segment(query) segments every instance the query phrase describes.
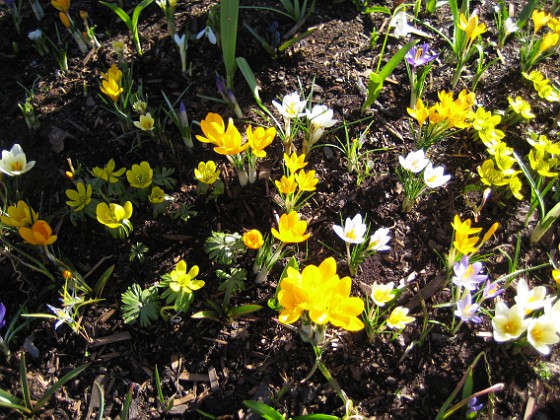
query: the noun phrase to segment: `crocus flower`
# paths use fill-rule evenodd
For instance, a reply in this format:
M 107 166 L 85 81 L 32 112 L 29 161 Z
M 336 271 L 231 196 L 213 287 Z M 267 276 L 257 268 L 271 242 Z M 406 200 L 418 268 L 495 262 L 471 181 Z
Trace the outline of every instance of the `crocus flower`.
M 474 13 L 467 19 L 464 13 L 460 13 L 458 28 L 462 30 L 466 33 L 466 37 L 468 42 L 467 45 L 470 46 L 478 36 L 487 31 L 487 28 L 485 23 L 478 24 L 479 20 L 478 14 Z
M 2 150 L 2 158 L 0 161 L 0 171 L 9 176 L 18 176 L 23 174 L 27 172 L 33 168 L 35 164 L 35 161 L 27 162 L 26 155 L 23 150 L 19 144 L 14 144 L 10 150 Z
M 89 183 L 86 187 L 82 182 L 78 182 L 76 190 L 70 189 L 66 189 L 65 193 L 69 200 L 65 203 L 69 206 L 74 208 L 72 209 L 77 212 L 82 210 L 91 202 L 92 192 L 92 187 Z
M 469 262 L 469 257 L 465 254 L 459 262 L 455 263 L 453 268 L 455 275 L 452 279 L 452 282 L 456 285 L 471 291 L 476 289 L 479 284 L 487 279 L 487 275 L 479 274 L 483 268 L 482 262 L 475 262 L 471 264 Z
M 270 145 L 273 141 L 276 135 L 276 128 L 272 127 L 266 129 L 262 127 L 258 127 L 253 131 L 252 127 L 249 125 L 246 131 L 246 136 L 252 152 L 256 157 L 263 158 L 267 155 L 265 148 Z
M 155 120 L 154 119 L 149 112 L 144 115 L 140 115 L 139 119 L 138 121 L 134 121 L 133 124 L 138 128 L 143 131 L 150 131 L 154 129 Z
M 62 12 L 67 13 L 69 9 L 70 0 L 51 0 L 51 5 L 58 10 Z
M 441 166 L 434 168 L 430 161 L 425 168 L 423 175 L 425 184 L 430 188 L 434 189 L 444 185 L 448 182 L 451 177 L 450 175 L 444 175 L 444 168 Z
M 5 319 L 6 309 L 3 303 L 0 302 L 0 329 L 4 327 L 6 323 Z
M 20 227 L 19 232 L 20 236 L 28 243 L 34 245 L 49 245 L 53 243 L 57 240 L 57 236 L 52 234 L 52 230 L 50 226 L 46 221 L 42 220 L 37 220 L 32 226 L 31 228 L 27 227 Z
M 247 248 L 255 250 L 260 248 L 264 245 L 264 240 L 262 235 L 260 231 L 256 229 L 252 229 L 244 233 L 242 237 L 243 242 Z
M 7 216 L 3 215 L 0 215 L 0 219 L 2 223 L 8 226 L 19 228 L 20 227 L 27 227 L 31 225 L 34 221 L 39 219 L 39 215 L 29 207 L 25 201 L 21 200 L 15 205 L 9 206 L 7 210 Z
M 413 71 L 417 68 L 426 64 L 436 59 L 439 54 L 429 54 L 429 43 L 423 43 L 422 46 L 413 46 L 405 56 L 405 58 L 410 66 L 411 66 Z
M 374 234 L 370 237 L 369 244 L 366 251 L 374 251 L 376 252 L 389 250 L 391 248 L 387 244 L 391 238 L 389 234 L 391 229 L 385 228 L 380 228 L 374 232 Z
M 482 403 L 478 403 L 478 401 L 476 397 L 474 397 L 469 400 L 468 404 L 468 408 L 466 412 L 466 416 L 472 413 L 475 413 L 479 411 L 483 408 L 484 404 Z
M 283 157 L 284 163 L 290 174 L 294 174 L 300 169 L 304 168 L 309 163 L 305 161 L 306 155 L 304 154 L 298 155 L 295 152 L 290 155 L 284 153 Z
M 465 322 L 469 322 L 480 323 L 482 319 L 476 314 L 479 308 L 479 304 L 472 304 L 472 297 L 469 291 L 466 290 L 460 300 L 457 301 L 457 308 L 454 312 L 455 315 L 461 318 L 461 320 Z
M 289 176 L 283 175 L 280 180 L 275 180 L 275 185 L 280 193 L 284 194 L 286 196 L 293 194 L 297 190 L 298 184 L 296 180 L 295 175 L 291 175 Z
M 378 284 L 376 280 L 371 286 L 371 290 L 370 297 L 377 306 L 383 307 L 387 303 L 391 301 L 395 298 L 396 292 L 394 289 L 394 285 L 392 282 L 387 284 Z
M 107 204 L 103 202 L 98 204 L 96 208 L 96 217 L 99 222 L 111 229 L 115 229 L 124 225 L 131 217 L 133 209 L 131 201 L 127 201 L 124 206 L 114 203 Z
M 430 162 L 425 156 L 424 150 L 421 149 L 416 151 L 411 152 L 405 157 L 399 155 L 399 160 L 400 164 L 404 169 L 414 173 L 418 173 L 422 171 L 428 164 Z
M 544 355 L 548 355 L 550 352 L 550 346 L 559 342 L 560 338 L 558 335 L 558 326 L 554 319 L 546 314 L 535 319 L 531 319 L 527 328 L 527 341 L 538 351 Z
M 494 339 L 498 342 L 503 342 L 516 339 L 527 329 L 529 321 L 524 319 L 525 314 L 523 309 L 518 305 L 514 305 L 509 309 L 506 304 L 500 301 L 496 303 L 494 316 L 492 323 L 494 329 L 493 333 Z
M 483 293 L 483 300 L 490 299 L 491 299 L 505 292 L 505 289 L 500 288 L 498 282 L 491 282 L 488 280 L 485 285 Z
M 316 170 L 311 170 L 307 172 L 304 170 L 299 170 L 295 175 L 295 180 L 297 184 L 300 191 L 305 191 L 309 192 L 314 191 L 319 180 L 316 176 Z
M 538 286 L 530 290 L 525 279 L 521 278 L 517 284 L 517 294 L 515 297 L 516 304 L 525 311 L 525 315 L 542 308 L 546 305 L 547 301 L 551 301 L 552 298 L 547 296 L 547 292 L 545 286 Z
M 365 235 L 368 228 L 366 224 L 362 220 L 362 216 L 358 213 L 353 219 L 347 218 L 344 225 L 345 226 L 333 225 L 333 229 L 337 235 L 347 243 L 359 244 L 365 242 Z
M 306 100 L 301 100 L 299 95 L 297 92 L 293 92 L 284 96 L 281 104 L 277 101 L 273 99 L 272 103 L 283 117 L 289 119 L 293 119 L 305 116 L 305 109 L 307 102 Z
M 398 331 L 404 329 L 406 325 L 414 321 L 414 317 L 408 316 L 409 309 L 404 307 L 399 306 L 399 307 L 394 308 L 389 317 L 388 317 L 386 322 L 388 327 L 394 330 Z
M 171 281 L 169 284 L 170 289 L 175 292 L 181 292 L 186 294 L 190 294 L 194 291 L 198 290 L 204 286 L 205 282 L 201 280 L 196 280 L 196 277 L 199 273 L 199 267 L 195 265 L 187 272 L 187 265 L 184 260 L 180 260 L 177 264 L 175 269 L 170 273 Z
M 200 31 L 196 36 L 197 41 L 198 40 L 205 36 L 206 36 L 208 40 L 212 45 L 216 44 L 217 40 L 216 36 L 211 26 L 208 25 Z
M 395 27 L 393 34 L 396 38 L 403 38 L 411 34 L 415 34 L 421 36 L 430 36 L 425 32 L 419 30 L 408 24 L 408 17 L 407 13 L 403 10 L 402 10 L 393 15 L 388 27 Z
M 148 187 L 152 183 L 153 177 L 153 170 L 148 162 L 144 161 L 139 164 L 132 165 L 131 169 L 126 171 L 126 175 L 128 181 L 132 187 L 141 189 Z
M 325 128 L 329 128 L 333 126 L 337 121 L 336 119 L 333 119 L 333 110 L 324 105 L 314 105 L 311 111 L 307 110 L 305 111 L 310 124 L 309 131 L 310 129 L 310 139 L 311 143 L 316 143 L 323 134 Z
M 282 242 L 285 243 L 298 243 L 306 241 L 311 235 L 310 233 L 305 233 L 307 229 L 307 221 L 299 219 L 299 215 L 295 210 L 287 214 L 283 214 L 280 218 L 278 224 L 278 229 L 272 228 L 271 231 L 272 235 Z
M 69 306 L 62 308 L 58 308 L 51 305 L 47 304 L 47 307 L 54 313 L 58 320 L 55 324 L 54 327 L 55 330 L 59 328 L 63 323 L 67 323 L 71 326 L 74 322 L 73 318 L 69 315 L 72 308 Z

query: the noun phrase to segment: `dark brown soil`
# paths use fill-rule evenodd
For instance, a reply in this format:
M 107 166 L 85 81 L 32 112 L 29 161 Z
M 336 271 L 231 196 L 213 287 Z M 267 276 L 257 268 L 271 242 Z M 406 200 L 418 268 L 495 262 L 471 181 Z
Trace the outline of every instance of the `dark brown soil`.
M 121 294 L 134 282 L 146 287 L 171 270 L 179 259 L 199 265 L 206 287 L 198 294 L 192 311 L 204 310 L 206 298 L 220 298 L 213 266 L 201 248 L 212 231 L 240 232 L 255 227 L 267 232 L 280 210 L 272 200 L 274 187 L 267 177 L 281 174 L 282 145 L 273 145 L 264 164 L 264 176 L 251 188 L 240 188 L 230 167 L 221 165 L 226 177 L 226 193 L 214 202 L 196 195 L 193 171 L 199 161 L 220 158 L 199 142 L 190 153 L 171 124 L 163 130 L 168 141 L 144 138 L 143 147 L 130 150 L 138 135 L 134 129 L 124 134 L 114 116 L 105 110 L 99 96 L 100 74 L 116 61 L 109 42 L 120 39 L 128 43 L 127 57 L 154 110 L 164 104 L 161 91 L 174 101 L 183 93 L 190 119 L 200 121 L 211 111 L 229 117 L 232 112 L 224 105 L 205 98 L 216 95 L 214 73 L 223 72 L 220 50 L 205 40 L 188 43 L 189 75 L 181 75 L 178 55 L 160 9 L 154 3 L 141 14 L 139 29 L 145 54 L 139 58 L 134 52 L 126 27 L 111 11 L 93 1 L 81 0 L 71 4 L 71 14 L 86 9 L 96 25 L 101 48 L 85 59 L 62 29 L 61 36 L 68 42 L 69 70 L 61 75 L 52 56 L 40 57 L 25 35 L 38 26 L 25 2 L 21 37 L 16 34 L 5 5 L 0 5 L 0 148 L 7 149 L 18 142 L 37 166 L 23 178 L 26 199 L 52 220 L 59 236 L 55 249 L 85 274 L 93 269 L 92 280 L 113 264 L 116 268 L 103 293 L 103 301 L 86 307 L 82 323 L 96 345 L 104 337 L 124 339 L 93 346 L 64 326 L 55 330 L 51 321 L 36 319 L 10 345 L 14 354 L 0 365 L 0 388 L 19 395 L 19 349 L 28 337 L 38 349 L 38 357 L 26 356 L 33 399 L 39 399 L 48 385 L 76 366 L 89 362 L 89 368 L 52 398 L 40 418 L 85 418 L 97 412 L 96 381 L 104 388 L 106 417 L 118 417 L 128 390 L 134 387 L 129 418 L 201 418 L 203 413 L 225 419 L 252 418 L 242 401 L 263 400 L 288 417 L 309 413 L 344 414 L 341 400 L 318 371 L 303 383 L 315 361 L 311 347 L 274 318 L 278 315 L 267 307 L 284 264 L 272 271 L 268 283 L 255 285 L 250 277 L 246 289 L 234 298 L 236 304 L 257 303 L 265 309 L 225 325 L 184 315 L 176 322 L 156 321 L 150 328 L 124 324 L 119 308 Z M 237 52 L 248 60 L 261 88 L 261 99 L 272 111 L 271 101 L 302 87 L 307 93 L 313 88 L 313 102 L 329 105 L 339 121 L 358 122 L 349 128 L 355 137 L 374 119 L 364 147 L 372 151 L 373 175 L 357 187 L 355 174 L 348 174 L 342 154 L 331 146 L 313 150 L 309 164 L 319 175 L 318 191 L 302 211 L 312 233 L 308 248 L 300 247 L 300 265 L 316 264 L 344 247 L 331 225 L 361 212 L 374 227 L 392 227 L 391 250 L 366 259 L 354 279 L 354 294 L 363 296 L 365 285 L 413 279 L 400 300 L 417 320 L 394 342 L 386 334 L 369 343 L 365 334 L 329 330 L 331 342 L 323 360 L 362 416 L 374 418 L 433 419 L 478 353 L 485 352 L 485 361 L 475 369 L 475 391 L 503 381 L 505 389 L 495 395 L 494 418 L 556 418 L 560 417 L 558 348 L 547 357 L 494 342 L 489 318 L 479 325 L 464 325 L 454 337 L 436 323 L 425 337 L 421 337 L 423 313 L 417 293 L 446 273 L 440 258 L 449 248 L 454 214 L 470 217 L 464 186 L 477 182 L 476 167 L 484 160 L 484 149 L 466 134 L 441 142 L 434 154 L 453 177 L 446 187 L 420 200 L 410 214 L 401 212 L 402 190 L 394 171 L 399 156 L 414 149 L 406 108 L 410 97 L 405 67 L 399 66 L 376 103 L 365 114 L 360 114 L 369 72 L 376 64 L 380 46 L 370 49 L 369 33 L 387 23 L 382 14 L 361 15 L 350 1 L 320 0 L 305 26 L 319 26 L 313 34 L 272 60 L 241 25 Z M 151 209 L 137 209 L 133 216 L 134 231 L 127 240 L 113 240 L 95 219 L 73 227 L 67 216 L 65 190 L 73 185 L 65 176 L 69 159 L 90 168 L 103 165 L 113 157 L 121 168 L 143 160 L 175 169 L 176 187 L 172 193 L 177 203 L 191 204 L 198 214 L 186 222 L 151 216 Z M 486 228 L 497 220 L 501 227 L 486 249 L 491 255 L 487 269 L 495 279 L 509 269 L 501 249 L 512 254 L 518 233 L 521 237 L 521 268 L 547 263 L 547 253 L 558 245 L 558 227 L 554 227 L 537 246 L 530 247 L 528 237 L 535 221 L 523 227 L 528 204 L 512 200 L 490 199 L 477 224 Z M 59 285 L 0 256 L 1 301 L 6 305 L 8 320 L 24 301 L 30 313 L 47 312 L 46 304 L 57 305 Z M 478 103 L 490 109 L 505 109 L 507 96 L 528 92 L 518 67 L 518 43 L 515 39 L 503 52 L 505 58 L 492 67 L 476 89 Z M 205 25 L 205 14 L 214 1 L 178 2 L 177 27 L 195 33 Z M 293 25 L 270 11 L 242 9 L 239 18 L 262 32 L 276 18 L 283 33 Z M 434 307 L 450 299 L 443 282 L 425 300 L 428 319 L 449 324 L 452 310 Z M 448 89 L 452 69 L 442 55 L 433 69 L 427 96 L 432 101 L 440 89 Z M 247 122 L 263 122 L 239 71 L 235 92 Z M 40 128 L 29 130 L 17 105 L 33 85 Z M 153 377 L 156 364 L 161 374 L 165 398 L 175 397 L 175 407 L 167 413 L 158 401 Z M 447 7 L 421 18 L 435 26 L 450 28 Z M 39 26 L 52 38 L 57 15 L 53 7 L 44 3 L 46 16 Z M 150 248 L 143 263 L 129 261 L 130 246 L 140 241 Z M 549 268 L 530 274 L 530 280 L 554 290 Z M 492 3 L 472 2 L 489 26 L 492 22 Z M 345 135 L 339 123 L 321 141 L 332 145 Z M 556 57 L 544 64 L 549 78 L 559 80 Z M 545 127 L 559 110 L 540 110 L 539 122 Z M 337 255 L 339 274 L 348 275 L 342 254 Z M 253 254 L 248 253 L 239 265 L 251 269 Z M 276 5 L 277 1 L 257 0 L 242 4 Z M 388 51 L 395 52 L 399 42 L 390 37 Z M 431 46 L 437 51 L 446 46 L 441 40 Z M 0 407 L 0 416 L 17 416 Z M 487 59 L 496 56 L 492 46 Z

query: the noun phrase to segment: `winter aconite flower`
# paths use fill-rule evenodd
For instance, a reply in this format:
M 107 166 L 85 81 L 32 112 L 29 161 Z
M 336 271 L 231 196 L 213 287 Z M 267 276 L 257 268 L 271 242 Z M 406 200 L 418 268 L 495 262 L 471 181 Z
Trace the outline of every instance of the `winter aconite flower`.
M 99 203 L 96 208 L 96 215 L 99 222 L 111 229 L 115 229 L 123 226 L 131 217 L 133 209 L 131 201 L 127 201 L 124 206 L 114 203 L 106 204 L 108 203 Z
M 92 169 L 92 175 L 112 184 L 119 182 L 119 177 L 125 174 L 126 168 L 121 168 L 115 171 L 115 167 L 116 165 L 114 159 L 110 159 L 104 168 L 96 167 Z
M 139 164 L 134 164 L 130 170 L 126 171 L 126 175 L 128 181 L 132 187 L 140 189 L 148 187 L 152 183 L 153 177 L 153 170 L 148 162 L 144 161 Z
M 155 204 L 159 204 L 165 201 L 165 193 L 163 189 L 157 186 L 156 186 L 152 188 L 151 192 L 148 196 L 148 199 L 150 203 Z
M 295 211 L 293 211 L 288 214 L 283 214 L 280 218 L 278 224 L 278 229 L 272 228 L 271 231 L 272 235 L 282 242 L 285 243 L 298 243 L 306 241 L 311 236 L 310 233 L 306 233 L 307 227 L 307 222 L 299 219 L 299 214 Z
M 217 180 L 220 174 L 220 170 L 217 170 L 216 165 L 214 161 L 209 161 L 207 162 L 199 162 L 198 167 L 194 169 L 194 175 L 196 180 L 204 184 L 210 185 L 214 184 Z
M 362 221 L 362 217 L 359 213 L 353 219 L 347 218 L 344 226 L 333 225 L 333 229 L 337 235 L 347 243 L 359 244 L 365 242 L 365 235 L 367 231 L 367 225 Z
M 28 243 L 34 245 L 49 245 L 53 243 L 57 240 L 57 236 L 52 234 L 52 230 L 50 226 L 46 221 L 42 220 L 38 220 L 30 227 L 20 227 L 19 232 L 20 236 Z
M 35 161 L 27 162 L 26 155 L 23 150 L 19 144 L 14 144 L 10 150 L 2 150 L 2 158 L 0 161 L 0 171 L 9 176 L 18 176 L 23 174 L 27 172 L 33 168 L 35 164 Z
M 6 225 L 17 228 L 23 227 L 27 227 L 33 224 L 33 222 L 39 219 L 39 215 L 30 208 L 25 201 L 21 200 L 15 205 L 9 206 L 7 210 L 7 215 L 1 215 L 0 218 L 1 222 Z
M 175 292 L 181 292 L 187 294 L 189 294 L 201 288 L 205 285 L 205 282 L 201 280 L 197 280 L 196 277 L 199 273 L 199 267 L 195 265 L 187 272 L 187 265 L 184 260 L 180 260 L 177 264 L 175 269 L 170 274 L 171 280 L 169 284 L 170 289 Z
M 65 202 L 68 206 L 73 207 L 73 210 L 78 212 L 82 210 L 91 202 L 92 192 L 92 186 L 88 184 L 87 187 L 81 182 L 78 182 L 76 190 L 70 189 L 66 189 L 65 193 L 69 200 Z
M 260 231 L 256 229 L 252 229 L 244 233 L 242 237 L 243 242 L 247 248 L 255 250 L 260 248 L 264 245 L 264 240 L 262 235 Z

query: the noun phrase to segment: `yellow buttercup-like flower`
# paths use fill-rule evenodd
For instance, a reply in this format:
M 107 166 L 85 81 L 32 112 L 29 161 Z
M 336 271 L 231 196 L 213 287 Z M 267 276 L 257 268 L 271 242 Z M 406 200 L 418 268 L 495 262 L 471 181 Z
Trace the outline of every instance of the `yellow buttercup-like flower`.
M 91 202 L 92 192 L 92 186 L 88 184 L 87 187 L 81 182 L 78 182 L 76 190 L 70 189 L 66 189 L 65 193 L 69 200 L 65 203 L 69 206 L 74 208 L 72 209 L 77 212 L 82 210 Z
M 157 186 L 153 187 L 149 196 L 148 195 L 148 200 L 153 204 L 158 204 L 162 203 L 165 199 L 165 193 L 163 189 Z
M 263 236 L 260 231 L 256 229 L 252 229 L 244 233 L 242 237 L 243 242 L 247 248 L 255 250 L 260 248 L 263 246 L 264 242 Z
M 133 209 L 131 201 L 127 201 L 123 206 L 113 203 L 108 204 L 106 203 L 99 203 L 96 208 L 96 216 L 98 221 L 102 224 L 112 229 L 118 228 L 122 226 L 130 219 Z
M 33 224 L 33 222 L 39 219 L 39 215 L 29 207 L 25 201 L 21 200 L 15 205 L 9 206 L 7 210 L 7 216 L 3 215 L 0 216 L 0 219 L 2 223 L 8 226 L 19 228 L 20 227 L 27 227 Z
M 307 222 L 299 219 L 299 213 L 293 211 L 288 214 L 283 214 L 280 218 L 278 224 L 278 229 L 272 228 L 271 231 L 272 235 L 284 243 L 298 243 L 303 242 L 311 236 L 310 233 L 305 233 L 307 229 Z
M 220 174 L 220 170 L 217 170 L 216 165 L 214 161 L 210 161 L 206 162 L 199 162 L 198 167 L 194 169 L 194 173 L 196 180 L 204 184 L 210 185 L 214 184 L 217 180 Z
M 91 173 L 96 177 L 103 179 L 103 180 L 113 184 L 118 182 L 118 178 L 124 174 L 127 169 L 123 167 L 115 171 L 115 167 L 116 165 L 114 159 L 110 159 L 104 168 L 94 167 Z
M 46 221 L 42 220 L 38 220 L 33 223 L 32 227 L 20 227 L 19 232 L 20 236 L 28 243 L 34 245 L 41 245 L 45 246 L 53 243 L 57 240 L 57 236 L 52 234 L 52 230 L 50 226 Z
M 140 188 L 140 189 L 148 187 L 152 183 L 153 177 L 153 170 L 148 162 L 144 161 L 139 164 L 134 164 L 130 170 L 126 171 L 127 179 L 131 186 L 135 188 Z
M 171 280 L 169 284 L 170 289 L 175 292 L 181 292 L 186 294 L 190 294 L 194 291 L 198 290 L 204 286 L 205 282 L 201 280 L 197 280 L 196 277 L 199 273 L 199 267 L 195 265 L 187 272 L 187 265 L 184 260 L 180 260 L 173 271 L 170 274 Z

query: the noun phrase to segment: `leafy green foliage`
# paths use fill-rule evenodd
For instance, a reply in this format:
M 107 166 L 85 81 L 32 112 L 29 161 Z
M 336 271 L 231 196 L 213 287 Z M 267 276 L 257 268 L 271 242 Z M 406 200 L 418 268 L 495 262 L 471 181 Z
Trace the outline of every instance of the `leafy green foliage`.
M 123 293 L 121 298 L 123 305 L 123 318 L 125 323 L 130 324 L 138 320 L 139 320 L 141 326 L 144 327 L 150 326 L 152 321 L 158 319 L 161 306 L 156 287 L 151 287 L 143 290 L 138 284 L 133 284 Z
M 230 265 L 237 262 L 237 259 L 241 257 L 246 252 L 246 248 L 242 241 L 241 235 L 237 233 L 230 234 L 222 232 L 212 232 L 212 236 L 207 239 L 204 246 L 205 251 L 211 260 L 221 265 Z

